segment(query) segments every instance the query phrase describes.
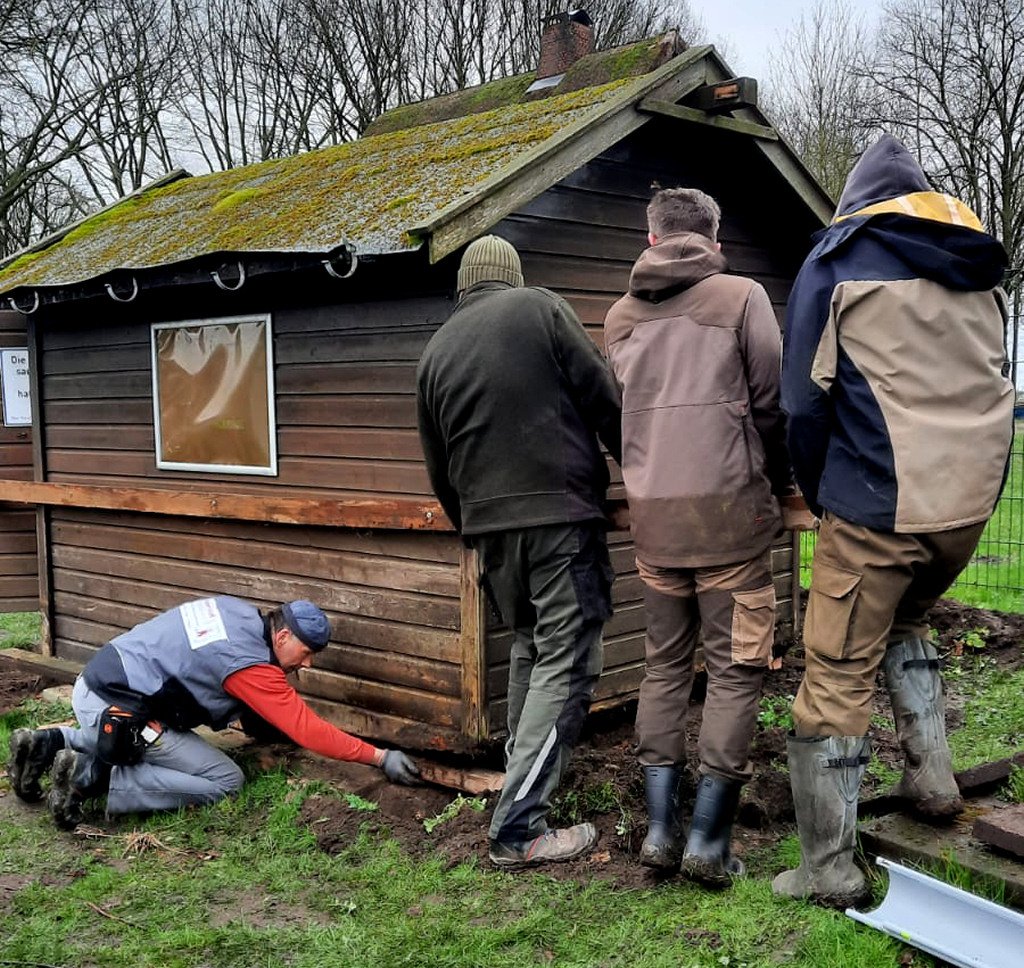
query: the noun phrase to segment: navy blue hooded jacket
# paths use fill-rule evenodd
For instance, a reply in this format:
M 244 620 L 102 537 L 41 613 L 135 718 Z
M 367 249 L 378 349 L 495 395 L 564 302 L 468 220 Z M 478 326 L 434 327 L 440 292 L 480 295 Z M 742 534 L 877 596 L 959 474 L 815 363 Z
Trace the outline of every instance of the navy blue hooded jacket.
M 992 513 L 1002 485 L 1012 431 L 1013 393 L 1004 351 L 1006 308 L 1000 284 L 1007 262 L 1003 245 L 983 231 L 977 217 L 958 200 L 932 191 L 918 163 L 897 140 L 887 135 L 866 151 L 848 178 L 833 223 L 820 236 L 799 273 L 790 298 L 785 327 L 781 397 L 795 477 L 811 509 L 818 515 L 827 509 L 846 520 L 885 532 L 939 532 L 984 520 Z

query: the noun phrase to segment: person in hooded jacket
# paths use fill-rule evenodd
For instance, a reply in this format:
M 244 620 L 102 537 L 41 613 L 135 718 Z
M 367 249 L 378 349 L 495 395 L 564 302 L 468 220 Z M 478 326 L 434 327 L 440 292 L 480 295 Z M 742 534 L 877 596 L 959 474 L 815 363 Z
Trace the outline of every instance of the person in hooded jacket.
M 604 329 L 610 363 L 622 391 L 622 467 L 647 618 L 646 667 L 637 714 L 638 754 L 645 778 L 649 825 L 640 863 L 666 872 L 681 868 L 686 876 L 714 887 L 726 886 L 742 868 L 730 851 L 730 835 L 742 785 L 751 775 L 749 748 L 755 726 L 763 676 L 772 656 L 776 606 L 769 547 L 782 527 L 779 499 L 793 490 L 779 401 L 780 328 L 767 293 L 757 282 L 728 274 L 717 238 L 721 210 L 713 198 L 695 188 L 658 190 L 648 205 L 649 245 L 632 269 L 628 293 L 608 312 Z M 684 725 L 693 679 L 694 652 L 701 634 L 708 682 L 699 742 L 700 770 L 691 828 L 683 846 L 679 785 L 686 760 Z
M 795 727 L 787 748 L 802 854 L 800 866 L 775 878 L 775 892 L 842 907 L 868 900 L 865 878 L 854 862 L 857 792 L 871 752 L 867 735 L 876 672 L 882 666 L 906 767 L 897 790 L 917 812 L 938 821 L 963 810 L 945 737 L 943 692 L 936 650 L 928 640 L 927 612 L 970 559 L 1002 490 L 1011 440 L 1014 394 L 1004 347 L 1007 306 L 1000 285 L 1007 262 L 1002 244 L 984 232 L 976 215 L 954 197 L 934 192 L 917 161 L 895 138 L 886 135 L 864 153 L 848 177 L 835 217 L 804 262 L 791 295 L 785 327 L 782 397 L 796 479 L 811 510 L 821 518 L 804 629 L 806 671 L 792 710 Z
M 327 646 L 331 635 L 328 619 L 319 607 L 305 599 L 286 603 L 263 614 L 254 605 L 227 595 L 184 603 L 122 633 L 97 651 L 77 678 L 71 698 L 79 728 L 17 729 L 11 734 L 8 772 L 15 794 L 29 803 L 43 799 L 42 777 L 52 765 L 52 783 L 46 800 L 57 826 L 69 830 L 82 821 L 84 801 L 105 796 L 107 815 L 173 809 L 186 805 L 212 803 L 240 789 L 245 777 L 231 759 L 192 731 L 199 724 L 223 730 L 234 718 L 254 715 L 305 748 L 331 758 L 376 765 L 395 783 L 416 784 L 419 768 L 401 751 L 379 749 L 316 717 L 285 677 L 311 665 L 313 656 Z

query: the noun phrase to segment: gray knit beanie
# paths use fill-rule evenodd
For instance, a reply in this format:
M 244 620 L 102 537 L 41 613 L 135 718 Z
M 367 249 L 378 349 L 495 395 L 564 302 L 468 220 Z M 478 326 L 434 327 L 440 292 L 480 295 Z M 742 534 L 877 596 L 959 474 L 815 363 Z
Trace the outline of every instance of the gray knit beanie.
M 505 240 L 493 235 L 487 235 L 476 240 L 468 246 L 462 258 L 457 279 L 457 288 L 460 293 L 478 283 L 486 281 L 501 281 L 515 287 L 522 286 L 524 282 L 519 255 L 514 247 Z

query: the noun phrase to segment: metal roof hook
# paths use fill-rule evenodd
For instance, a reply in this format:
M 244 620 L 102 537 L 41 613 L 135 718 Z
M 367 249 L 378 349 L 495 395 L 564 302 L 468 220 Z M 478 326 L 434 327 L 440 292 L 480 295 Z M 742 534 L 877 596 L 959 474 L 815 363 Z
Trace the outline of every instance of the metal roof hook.
M 39 294 L 37 290 L 32 290 L 33 302 L 31 307 L 26 309 L 19 306 L 14 296 L 8 297 L 7 301 L 13 310 L 23 315 L 28 315 L 35 312 L 39 308 L 40 302 Z
M 339 250 L 329 255 L 327 259 L 321 260 L 326 272 L 332 277 L 338 279 L 346 279 L 353 275 L 358 265 L 358 255 L 347 246 L 342 246 Z
M 110 298 L 116 302 L 123 303 L 130 303 L 138 296 L 139 289 L 136 277 L 132 275 L 131 279 L 132 283 L 132 290 L 129 296 L 121 296 L 116 293 L 111 283 L 105 283 L 105 289 Z
M 214 282 L 221 290 L 228 291 L 236 291 L 242 288 L 246 281 L 246 274 L 244 265 L 242 261 L 238 259 L 237 263 L 238 271 L 238 280 L 234 285 L 230 285 L 224 282 L 220 274 L 220 270 L 211 270 L 211 276 Z M 221 267 L 226 269 L 226 265 Z

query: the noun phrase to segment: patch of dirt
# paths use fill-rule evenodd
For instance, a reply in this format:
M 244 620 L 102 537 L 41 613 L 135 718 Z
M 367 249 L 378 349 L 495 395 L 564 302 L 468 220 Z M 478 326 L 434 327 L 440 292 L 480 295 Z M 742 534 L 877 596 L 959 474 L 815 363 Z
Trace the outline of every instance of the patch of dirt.
M 37 695 L 41 688 L 41 681 L 40 676 L 9 673 L 0 677 L 0 715 L 4 715 L 27 699 Z
M 647 827 L 642 774 L 637 762 L 633 730 L 636 704 L 590 718 L 556 797 L 551 822 L 560 825 L 590 820 L 601 834 L 595 852 L 579 861 L 542 868 L 548 876 L 585 882 L 597 878 L 625 888 L 657 884 L 658 878 L 637 864 L 637 855 Z M 413 857 L 442 856 L 450 867 L 472 859 L 487 867 L 487 836 L 494 796 L 483 813 L 465 808 L 454 818 L 427 832 L 422 821 L 437 816 L 454 798 L 454 792 L 431 787 L 405 788 L 389 785 L 375 769 L 302 755 L 302 773 L 320 778 L 378 804 L 377 812 L 355 810 L 334 796 L 320 795 L 307 798 L 298 821 L 309 826 L 322 850 L 336 855 L 351 846 L 362 829 L 379 836 L 393 836 Z M 786 762 L 786 723 L 769 722 L 758 726 L 752 750 L 754 777 L 744 788 L 734 834 L 734 850 L 741 858 L 772 844 L 792 830 L 793 808 Z M 1024 615 L 998 613 L 944 600 L 935 606 L 930 621 L 938 633 L 937 646 L 945 663 L 980 650 L 968 641 L 968 633 L 981 628 L 984 644 L 983 654 L 1008 671 L 1023 667 Z M 894 770 L 902 769 L 902 756 L 892 725 L 891 709 L 884 688 L 876 689 L 871 735 L 874 760 Z M 784 668 L 766 674 L 764 695 L 779 698 L 778 708 L 785 713 L 787 698 L 795 695 L 803 673 L 802 653 L 797 648 L 786 657 Z M 696 752 L 703 698 L 700 679 L 694 690 L 687 730 L 690 772 L 684 779 L 683 800 L 692 804 L 697 762 Z M 947 728 L 952 729 L 962 722 L 963 704 L 954 681 L 948 681 Z M 862 801 L 884 792 L 884 784 L 868 774 L 861 788 Z M 498 760 L 487 765 L 501 769 Z

